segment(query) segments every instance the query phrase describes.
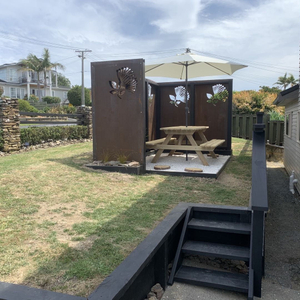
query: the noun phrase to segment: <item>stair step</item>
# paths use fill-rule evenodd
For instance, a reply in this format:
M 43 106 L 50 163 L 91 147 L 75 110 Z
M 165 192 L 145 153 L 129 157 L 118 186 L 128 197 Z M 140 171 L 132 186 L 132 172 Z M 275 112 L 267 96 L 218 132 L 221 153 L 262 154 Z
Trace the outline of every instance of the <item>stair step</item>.
M 188 225 L 189 228 L 206 230 L 210 231 L 229 232 L 243 234 L 250 234 L 251 230 L 251 224 L 247 223 L 230 222 L 222 221 L 205 220 L 201 219 L 197 219 L 193 218 L 194 219 L 191 219 Z
M 230 245 L 198 241 L 187 240 L 182 248 L 182 252 L 191 254 L 196 255 L 208 256 L 215 257 L 232 259 L 237 260 L 249 261 L 250 252 L 249 248 L 241 246 Z
M 181 266 L 177 272 L 175 276 L 175 280 L 178 281 L 196 285 L 211 287 L 218 288 L 235 291 L 237 292 L 248 293 L 248 275 L 225 272 L 218 271 L 198 268 L 185 266 Z

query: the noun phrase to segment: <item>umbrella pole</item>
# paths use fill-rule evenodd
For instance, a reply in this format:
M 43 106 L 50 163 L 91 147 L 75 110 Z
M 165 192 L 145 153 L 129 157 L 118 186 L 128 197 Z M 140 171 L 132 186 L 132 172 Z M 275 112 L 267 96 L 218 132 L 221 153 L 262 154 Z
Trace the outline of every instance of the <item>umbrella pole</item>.
M 186 102 L 185 110 L 186 126 L 187 128 L 188 126 L 188 114 L 189 110 L 188 103 L 187 95 L 188 91 L 187 92 L 188 86 L 188 64 L 187 61 L 185 66 L 186 68 L 186 74 L 185 91 L 185 104 Z M 188 161 L 188 151 L 186 151 L 186 161 Z M 186 145 L 187 143 L 187 138 L 186 140 Z

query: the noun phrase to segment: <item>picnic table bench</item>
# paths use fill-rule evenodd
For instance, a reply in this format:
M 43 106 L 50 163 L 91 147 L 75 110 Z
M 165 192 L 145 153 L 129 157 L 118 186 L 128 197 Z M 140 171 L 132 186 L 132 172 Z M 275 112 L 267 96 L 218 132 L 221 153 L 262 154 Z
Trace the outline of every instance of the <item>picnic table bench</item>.
M 206 126 L 176 126 L 174 127 L 164 127 L 160 129 L 164 131 L 167 135 L 166 138 L 156 140 L 152 141 L 146 143 L 146 146 L 158 150 L 156 154 L 152 160 L 152 163 L 156 163 L 160 157 L 164 150 L 171 150 L 169 155 L 173 155 L 176 150 L 187 151 L 195 151 L 203 164 L 203 165 L 207 166 L 209 165 L 207 161 L 202 152 L 203 151 L 208 151 L 213 158 L 217 158 L 216 154 L 214 153 L 214 149 L 226 141 L 222 139 L 213 139 L 209 141 L 205 138 L 204 132 L 210 127 Z M 194 132 L 197 132 L 201 140 L 197 143 L 193 136 Z M 187 138 L 189 144 L 182 145 L 183 138 Z M 174 140 L 173 135 L 179 135 L 179 138 Z

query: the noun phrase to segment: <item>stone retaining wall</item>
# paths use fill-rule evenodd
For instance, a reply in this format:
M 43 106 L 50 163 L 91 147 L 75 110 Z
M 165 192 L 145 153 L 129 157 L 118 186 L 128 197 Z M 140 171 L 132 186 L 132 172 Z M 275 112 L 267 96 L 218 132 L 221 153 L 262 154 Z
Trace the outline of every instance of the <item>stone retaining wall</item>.
M 19 106 L 18 99 L 12 99 L 6 98 L 8 99 L 0 99 L 0 128 L 3 132 L 3 138 L 4 142 L 3 149 L 4 152 L 18 151 L 21 147 L 20 132 Z
M 2 152 L 9 152 L 18 151 L 21 149 L 20 128 L 20 119 L 19 106 L 18 99 L 9 99 L 11 98 L 1 99 L 0 97 L 0 128 L 3 133 L 3 138 L 4 142 Z M 88 130 L 88 139 L 91 139 L 93 134 L 92 121 L 92 111 L 91 107 L 78 107 L 77 113 L 81 115 L 78 119 L 78 125 L 87 126 Z
M 88 138 L 92 138 L 93 134 L 92 114 L 92 109 L 91 107 L 81 106 L 77 108 L 77 114 L 82 114 L 82 118 L 78 118 L 78 125 L 80 125 L 87 126 L 88 130 Z

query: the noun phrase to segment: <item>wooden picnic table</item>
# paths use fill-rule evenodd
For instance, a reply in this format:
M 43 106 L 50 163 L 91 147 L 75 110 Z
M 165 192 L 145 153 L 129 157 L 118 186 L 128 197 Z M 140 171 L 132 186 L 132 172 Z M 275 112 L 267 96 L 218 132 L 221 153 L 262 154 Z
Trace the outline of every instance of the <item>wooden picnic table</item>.
M 214 139 L 209 142 L 203 133 L 210 127 L 208 126 L 175 126 L 173 127 L 164 127 L 159 129 L 163 131 L 167 134 L 166 138 L 157 140 L 158 142 L 153 141 L 151 145 L 153 149 L 157 149 L 158 150 L 156 154 L 152 160 L 152 163 L 156 163 L 160 157 L 164 150 L 171 150 L 169 155 L 173 155 L 176 150 L 187 151 L 195 151 L 203 164 L 203 165 L 207 166 L 209 165 L 207 161 L 202 152 L 203 151 L 208 151 L 214 159 L 218 156 L 214 153 L 214 149 L 225 141 L 225 140 Z M 199 136 L 200 140 L 195 140 L 193 135 L 196 133 Z M 173 135 L 179 136 L 174 145 L 174 140 Z M 181 144 L 186 138 L 189 142 L 189 144 Z M 173 144 L 170 144 L 170 141 L 173 142 Z

